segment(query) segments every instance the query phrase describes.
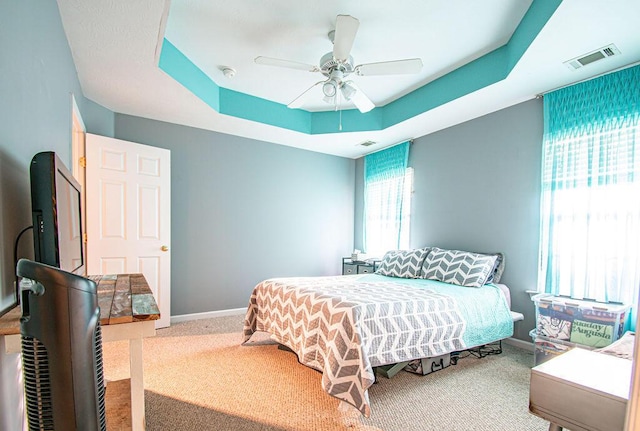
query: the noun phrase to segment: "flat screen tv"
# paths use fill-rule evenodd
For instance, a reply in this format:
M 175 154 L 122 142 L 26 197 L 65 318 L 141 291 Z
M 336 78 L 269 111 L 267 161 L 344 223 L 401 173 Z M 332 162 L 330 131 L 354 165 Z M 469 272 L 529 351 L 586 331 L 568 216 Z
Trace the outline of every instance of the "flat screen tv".
M 30 173 L 34 245 L 34 256 L 36 261 L 79 275 L 85 276 L 85 267 L 83 247 L 80 186 L 65 165 L 54 152 L 42 152 L 35 155 L 31 162 Z

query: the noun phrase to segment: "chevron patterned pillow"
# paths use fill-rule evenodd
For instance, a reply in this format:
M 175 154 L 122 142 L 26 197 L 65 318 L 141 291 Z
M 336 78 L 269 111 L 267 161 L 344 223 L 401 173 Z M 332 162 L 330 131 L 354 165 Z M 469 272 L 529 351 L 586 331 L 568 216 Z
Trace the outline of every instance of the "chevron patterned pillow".
M 495 255 L 496 257 L 496 261 L 495 266 L 493 270 L 490 274 L 485 283 L 499 283 L 505 268 L 505 257 L 503 253 L 485 253 L 490 256 Z
M 453 284 L 469 287 L 480 287 L 486 283 L 489 276 L 495 267 L 497 256 L 492 256 L 456 250 L 445 250 L 434 247 L 425 260 L 422 270 L 422 278 L 431 279 Z
M 421 269 L 425 258 L 429 252 L 430 248 L 421 248 L 423 249 L 400 250 L 389 251 L 384 256 L 375 274 L 377 274 L 394 277 L 407 278 L 420 278 L 421 274 Z

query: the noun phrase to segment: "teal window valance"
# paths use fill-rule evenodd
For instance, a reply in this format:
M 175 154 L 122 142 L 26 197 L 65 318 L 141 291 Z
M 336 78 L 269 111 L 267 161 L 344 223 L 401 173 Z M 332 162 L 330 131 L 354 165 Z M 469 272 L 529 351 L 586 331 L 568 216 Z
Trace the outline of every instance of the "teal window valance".
M 408 141 L 365 156 L 365 182 L 371 182 L 404 176 L 408 161 L 409 148 L 410 144 Z

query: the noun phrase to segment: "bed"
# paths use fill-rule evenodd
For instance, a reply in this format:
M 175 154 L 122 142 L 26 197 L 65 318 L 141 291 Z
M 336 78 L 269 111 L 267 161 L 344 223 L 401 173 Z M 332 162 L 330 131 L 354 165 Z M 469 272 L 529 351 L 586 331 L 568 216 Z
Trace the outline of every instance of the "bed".
M 355 407 L 365 416 L 371 415 L 367 389 L 375 382 L 374 367 L 436 356 L 494 342 L 512 336 L 513 323 L 504 287 L 497 284 L 504 266 L 504 258 L 497 255 L 485 262 L 479 262 L 487 255 L 432 248 L 404 251 L 394 251 L 386 254 L 376 274 L 317 277 L 275 278 L 262 281 L 252 291 L 244 323 L 244 344 L 257 331 L 269 332 L 271 338 L 296 353 L 300 362 L 322 373 L 321 387 L 329 394 Z M 443 252 L 450 254 L 445 263 L 438 261 Z M 435 264 L 441 271 L 435 274 L 432 270 Z M 482 266 L 482 275 L 475 274 Z

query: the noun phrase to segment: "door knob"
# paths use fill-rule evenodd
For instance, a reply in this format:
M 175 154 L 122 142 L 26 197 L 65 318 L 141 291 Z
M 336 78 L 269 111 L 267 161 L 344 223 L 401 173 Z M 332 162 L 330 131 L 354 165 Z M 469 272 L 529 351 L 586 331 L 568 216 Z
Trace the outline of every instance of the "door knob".
M 162 246 L 161 247 L 161 251 L 166 252 L 169 250 L 169 247 L 165 245 L 164 245 Z

